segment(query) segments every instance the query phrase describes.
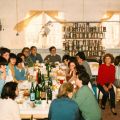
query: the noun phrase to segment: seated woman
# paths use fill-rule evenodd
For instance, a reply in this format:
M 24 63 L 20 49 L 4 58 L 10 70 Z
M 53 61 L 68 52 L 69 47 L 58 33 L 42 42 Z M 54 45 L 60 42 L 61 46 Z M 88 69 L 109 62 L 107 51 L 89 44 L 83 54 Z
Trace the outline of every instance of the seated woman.
M 6 67 L 7 73 L 6 81 L 9 82 L 9 81 L 13 81 L 17 82 L 16 78 L 15 77 L 15 66 L 17 57 L 16 54 L 12 53 L 10 53 L 10 57 L 8 62 L 8 66 Z
M 25 47 L 23 48 L 21 53 L 24 54 L 25 58 L 24 62 L 25 66 L 32 67 L 33 67 L 34 64 L 33 63 L 32 59 L 30 57 L 30 49 L 27 47 Z
M 19 92 L 18 93 L 17 83 L 13 82 L 9 82 L 5 84 L 2 91 L 0 102 L 0 120 L 20 120 L 20 116 L 19 109 L 18 105 L 14 100 L 18 94 Z
M 60 87 L 59 89 L 58 98 L 54 100 L 51 104 L 49 111 L 48 119 L 51 120 L 81 120 L 80 117 L 78 105 L 72 100 L 70 98 L 72 97 L 73 93 L 73 85 L 70 83 L 63 83 Z
M 100 65 L 98 72 L 98 77 L 97 82 L 99 90 L 103 93 L 102 101 L 101 104 L 101 108 L 104 109 L 105 109 L 105 107 L 107 100 L 110 94 L 110 99 L 111 111 L 113 114 L 114 115 L 118 114 L 115 112 L 115 94 L 113 86 L 113 84 L 115 80 L 115 66 L 113 65 L 112 64 L 114 60 L 114 58 L 112 54 L 108 53 L 104 55 L 103 60 L 104 63 Z
M 63 61 L 64 65 L 68 67 L 68 63 L 70 62 L 71 58 L 69 55 L 64 55 L 62 58 L 62 63 Z
M 73 96 L 73 100 L 78 104 L 79 108 L 82 113 L 82 115 L 84 119 L 85 120 L 101 120 L 101 111 L 99 106 L 97 102 L 93 93 L 88 86 L 89 81 L 90 83 L 90 78 L 87 72 L 86 71 L 82 71 L 77 73 L 78 75 L 77 74 L 78 78 L 76 80 L 76 85 L 78 88 L 78 90 L 76 92 Z
M 5 83 L 6 75 L 6 70 L 7 60 L 4 58 L 0 56 L 0 97 L 1 95 L 2 89 Z
M 22 63 L 24 68 L 25 66 L 25 55 L 23 53 L 19 53 L 18 52 L 17 57 L 20 57 L 21 58 L 23 62 Z
M 77 63 L 75 59 L 76 58 L 72 58 L 68 64 L 68 68 L 66 72 L 66 80 L 70 82 L 74 82 L 74 80 L 76 77 L 76 69 Z
M 17 57 L 17 59 L 15 69 L 15 76 L 16 80 L 21 81 L 26 80 L 26 75 L 25 70 L 23 66 L 23 62 L 21 58 L 19 57 Z

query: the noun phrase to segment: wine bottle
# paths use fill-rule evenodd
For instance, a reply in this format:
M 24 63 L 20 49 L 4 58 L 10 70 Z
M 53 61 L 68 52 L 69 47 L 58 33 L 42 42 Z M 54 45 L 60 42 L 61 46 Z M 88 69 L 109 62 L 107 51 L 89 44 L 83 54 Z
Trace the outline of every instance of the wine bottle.
M 45 81 L 43 73 L 42 75 L 42 80 L 41 87 L 40 92 L 41 90 L 41 97 L 40 95 L 41 99 L 41 100 L 45 100 L 46 98 L 46 94 Z
M 41 72 L 39 68 L 38 70 L 37 81 L 39 85 L 42 81 L 41 76 Z
M 52 80 L 50 76 L 48 79 L 48 86 L 52 87 Z
M 40 89 L 38 83 L 35 88 L 35 100 L 40 100 Z
M 41 100 L 45 100 L 46 98 L 46 93 L 45 84 L 42 84 L 41 91 Z
M 52 100 L 52 91 L 50 87 L 48 87 L 47 92 L 47 100 Z
M 35 101 L 35 92 L 33 83 L 32 81 L 30 92 L 30 101 Z

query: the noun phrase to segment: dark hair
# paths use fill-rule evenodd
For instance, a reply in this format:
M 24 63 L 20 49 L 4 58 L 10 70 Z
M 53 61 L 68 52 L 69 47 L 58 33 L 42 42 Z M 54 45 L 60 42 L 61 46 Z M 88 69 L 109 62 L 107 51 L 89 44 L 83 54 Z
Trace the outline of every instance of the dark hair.
M 85 55 L 83 51 L 81 51 L 77 53 L 76 56 L 79 56 L 82 60 L 86 60 L 86 59 Z
M 88 85 L 89 81 L 90 83 L 90 78 L 88 73 L 85 71 L 81 71 L 83 72 L 79 72 L 78 75 L 79 80 L 81 80 L 83 85 Z
M 63 97 L 68 97 L 68 93 L 73 92 L 73 85 L 69 82 L 65 83 L 63 83 L 60 87 L 58 92 L 58 96 L 56 97 L 60 98 Z
M 33 48 L 37 49 L 37 47 L 35 46 L 31 46 L 30 50 L 35 49 Z
M 2 90 L 1 97 L 2 99 L 6 99 L 10 98 L 14 100 L 16 97 L 16 93 L 15 92 L 18 84 L 15 82 L 7 82 L 4 86 Z
M 116 66 L 120 64 L 120 55 L 118 56 L 116 56 L 114 62 L 114 63 Z
M 108 53 L 106 53 L 103 57 L 103 61 L 105 64 L 105 61 L 106 57 L 110 57 L 111 59 L 111 63 L 115 62 L 114 61 L 114 58 L 112 54 Z
M 16 63 L 15 65 L 19 65 L 18 64 L 23 62 L 22 58 L 18 57 L 17 56 Z
M 52 49 L 56 49 L 56 47 L 55 46 L 51 46 L 49 49 L 50 53 Z
M 62 59 L 63 63 L 65 59 L 66 60 L 68 60 L 66 61 L 70 60 L 70 56 L 68 55 L 64 55 Z
M 20 59 L 23 55 L 25 58 L 25 55 L 23 53 L 19 53 L 18 52 L 17 57 L 20 57 Z
M 0 55 L 3 56 L 3 54 L 7 53 L 5 52 L 10 53 L 10 50 L 7 48 L 1 47 L 0 50 Z
M 74 57 L 70 57 L 70 62 L 68 64 L 68 68 L 70 65 L 70 63 L 75 63 L 76 67 L 78 63 L 77 62 L 76 58 Z
M 1 56 L 0 57 L 0 66 L 3 65 L 7 65 L 8 63 L 6 59 Z
M 86 70 L 84 66 L 79 64 L 76 65 L 76 70 L 77 72 L 76 73 L 77 75 L 82 72 L 86 72 Z
M 26 49 L 29 50 L 30 50 L 29 47 L 24 47 L 22 50 L 22 52 L 23 54 Z
M 10 59 L 13 58 L 17 59 L 17 58 L 16 54 L 12 53 L 10 53 L 9 61 L 10 63 Z

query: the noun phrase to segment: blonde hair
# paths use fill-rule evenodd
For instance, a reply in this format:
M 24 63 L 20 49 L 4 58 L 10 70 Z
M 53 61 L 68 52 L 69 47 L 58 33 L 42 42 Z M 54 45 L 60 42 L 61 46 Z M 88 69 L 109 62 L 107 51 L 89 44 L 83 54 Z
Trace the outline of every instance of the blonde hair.
M 73 85 L 69 82 L 65 83 L 63 83 L 60 87 L 58 92 L 58 96 L 57 97 L 59 98 L 64 97 L 62 96 L 68 97 L 68 93 L 74 92 L 73 91 Z

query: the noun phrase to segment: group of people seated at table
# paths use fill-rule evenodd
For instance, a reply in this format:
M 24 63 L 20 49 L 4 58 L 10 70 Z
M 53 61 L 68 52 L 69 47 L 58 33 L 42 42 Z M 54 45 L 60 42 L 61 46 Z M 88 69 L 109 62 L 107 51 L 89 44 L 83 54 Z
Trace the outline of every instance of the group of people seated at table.
M 64 55 L 62 59 L 62 62 L 67 66 L 66 75 L 66 83 L 64 83 L 60 86 L 57 98 L 56 99 L 52 101 L 49 111 L 48 119 L 51 120 L 101 120 L 102 116 L 101 114 L 101 110 L 104 110 L 106 105 L 107 100 L 110 94 L 110 101 L 111 111 L 113 115 L 117 115 L 116 111 L 115 110 L 115 92 L 113 87 L 115 80 L 115 65 L 113 64 L 114 60 L 114 58 L 112 54 L 108 53 L 103 56 L 103 63 L 99 66 L 98 75 L 97 79 L 95 83 L 98 88 L 103 94 L 103 95 L 101 102 L 101 108 L 100 110 L 100 108 L 97 102 L 96 98 L 91 90 L 88 86 L 88 83 L 90 83 L 92 78 L 92 75 L 90 67 L 86 59 L 84 52 L 78 52 L 75 57 L 71 57 L 68 55 Z M 25 76 L 24 65 L 30 67 L 37 61 L 35 60 L 39 60 L 39 62 L 43 62 L 41 55 L 37 53 L 37 49 L 34 45 L 30 49 L 27 47 L 23 48 L 22 52 L 18 54 L 10 53 L 10 49 L 4 47 L 0 48 L 0 97 L 1 95 L 0 102 L 1 109 L 0 110 L 0 114 L 2 114 L 3 119 L 0 120 L 7 120 L 7 117 L 12 116 L 10 120 L 18 120 L 20 119 L 19 110 L 17 105 L 14 100 L 17 95 L 18 95 L 17 80 L 23 80 L 25 79 Z M 49 50 L 50 50 L 50 55 L 47 55 L 44 60 L 45 61 L 53 62 L 53 63 L 57 61 L 61 62 L 61 58 L 60 56 L 56 54 L 56 49 L 53 45 Z M 120 59 L 115 58 L 118 63 L 120 63 Z M 8 115 L 4 116 L 5 109 Z M 13 105 L 14 107 L 9 108 L 9 106 Z M 13 109 L 16 109 L 17 112 L 14 112 Z M 8 109 L 7 108 L 7 104 L 9 104 Z M 20 76 L 19 72 L 22 72 Z M 21 75 L 24 78 L 21 79 Z

